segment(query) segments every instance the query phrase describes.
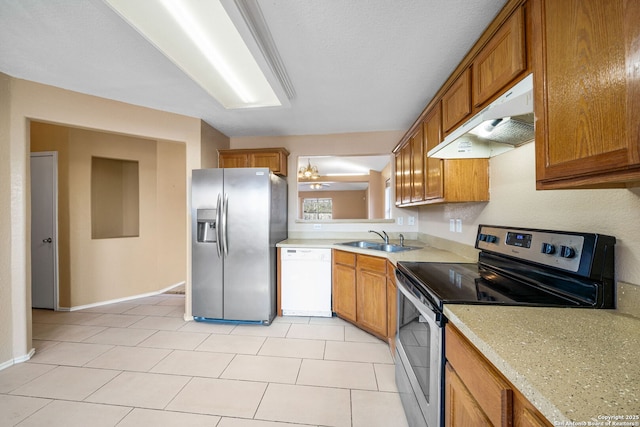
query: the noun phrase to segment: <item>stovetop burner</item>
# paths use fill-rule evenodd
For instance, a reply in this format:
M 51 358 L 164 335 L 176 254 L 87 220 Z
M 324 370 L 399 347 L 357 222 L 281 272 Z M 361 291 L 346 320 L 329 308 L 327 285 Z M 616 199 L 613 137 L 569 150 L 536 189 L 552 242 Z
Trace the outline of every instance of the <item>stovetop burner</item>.
M 481 249 L 478 263 L 398 262 L 398 274 L 404 275 L 432 305 L 441 311 L 444 304 L 482 304 L 602 308 L 614 308 L 614 264 L 613 251 L 615 237 L 584 233 L 574 233 L 480 225 L 476 241 L 476 248 Z

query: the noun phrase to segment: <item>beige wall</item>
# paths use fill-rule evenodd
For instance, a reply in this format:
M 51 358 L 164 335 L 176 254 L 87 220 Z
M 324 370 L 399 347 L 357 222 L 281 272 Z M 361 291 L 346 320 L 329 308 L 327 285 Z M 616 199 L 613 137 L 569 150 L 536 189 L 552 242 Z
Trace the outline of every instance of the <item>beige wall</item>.
M 7 76 L 0 73 L 0 369 L 6 362 L 14 359 L 13 344 L 13 329 L 12 325 L 13 319 L 13 291 L 12 286 L 13 278 L 11 242 L 12 236 L 12 224 L 11 220 L 12 206 L 11 200 L 12 196 L 12 184 L 10 163 L 12 147 L 10 143 L 10 80 Z
M 184 183 L 186 173 L 185 144 L 131 137 L 117 134 L 85 130 L 36 122 L 31 123 L 31 151 L 58 151 L 59 158 L 71 160 L 59 162 L 60 187 L 59 192 L 59 228 L 61 232 L 57 243 L 63 248 L 59 255 L 60 280 L 59 287 L 60 293 L 59 304 L 61 308 L 81 306 L 153 292 L 186 280 L 186 266 L 184 259 L 186 255 L 187 234 L 183 232 L 186 219 L 186 190 Z M 91 239 L 92 227 L 91 160 L 92 156 L 137 161 L 139 170 L 139 233 L 138 237 Z M 66 135 L 67 141 L 61 141 Z
M 333 219 L 354 219 L 367 217 L 367 192 L 364 190 L 358 190 L 356 191 L 311 191 L 299 192 L 299 211 L 302 212 L 302 199 L 307 198 L 332 198 L 332 215 Z
M 384 218 L 384 178 L 381 172 L 371 170 L 370 173 L 369 185 L 367 190 L 368 198 L 368 211 L 367 209 L 368 218 Z
M 3 213 L 0 235 L 7 237 L 0 245 L 0 259 L 1 273 L 0 294 L 11 298 L 0 298 L 0 317 L 11 317 L 0 324 L 0 366 L 23 360 L 31 349 L 30 270 L 30 251 L 27 243 L 30 239 L 29 174 L 28 162 L 30 147 L 29 119 L 74 127 L 97 130 L 159 140 L 183 142 L 186 148 L 186 171 L 201 167 L 202 120 L 76 93 L 49 86 L 7 77 L 0 74 L 0 117 L 3 124 L 0 131 L 0 154 L 9 154 L 0 156 L 2 176 L 9 178 L 0 182 L 0 205 Z M 186 252 L 180 262 L 187 266 L 187 282 L 190 283 L 190 249 L 187 244 Z M 183 207 L 186 219 L 182 231 L 187 236 L 190 229 L 190 216 L 186 214 L 188 207 L 187 203 Z M 186 178 L 175 184 L 184 186 L 185 193 L 190 185 L 190 173 L 186 172 Z M 187 295 L 185 311 L 190 315 L 190 296 Z
M 184 184 L 188 171 L 186 161 L 186 148 L 184 144 L 167 141 L 157 141 L 157 191 L 156 210 L 158 247 L 156 264 L 158 283 L 161 287 L 185 281 L 187 277 L 187 264 L 184 259 L 188 251 L 187 247 L 190 246 L 190 233 L 185 233 L 184 226 L 189 215 L 187 200 L 187 190 Z
M 200 168 L 218 168 L 218 149 L 226 149 L 230 148 L 230 139 L 216 129 L 210 126 L 206 122 L 201 122 L 202 133 L 201 154 L 201 163 Z
M 487 203 L 452 204 L 441 206 L 421 207 L 419 222 L 420 232 L 467 244 L 473 245 L 479 223 L 561 230 L 592 232 L 611 235 L 617 237 L 616 254 L 616 272 L 618 280 L 640 285 L 640 188 L 627 189 L 575 190 L 557 190 L 535 191 L 535 159 L 534 144 L 532 143 L 490 159 L 490 191 L 491 201 Z M 448 231 L 450 218 L 461 218 L 463 225 L 463 233 L 452 233 Z
M 314 229 L 314 223 L 297 221 L 297 160 L 299 156 L 389 154 L 403 135 L 404 131 L 381 131 L 379 132 L 370 132 L 318 135 L 257 137 L 237 137 L 231 138 L 231 148 L 248 148 L 285 147 L 290 153 L 288 164 L 288 186 L 289 190 L 288 217 L 289 237 L 331 238 L 339 238 L 346 234 L 350 236 L 358 235 L 367 236 L 367 230 L 372 228 L 379 229 L 394 233 L 409 233 L 418 231 L 417 208 L 398 209 L 392 208 L 392 218 L 403 217 L 403 226 L 393 222 L 384 222 L 380 220 L 366 220 L 344 223 L 322 223 L 320 229 Z M 416 221 L 414 226 L 407 226 L 407 216 L 414 216 Z

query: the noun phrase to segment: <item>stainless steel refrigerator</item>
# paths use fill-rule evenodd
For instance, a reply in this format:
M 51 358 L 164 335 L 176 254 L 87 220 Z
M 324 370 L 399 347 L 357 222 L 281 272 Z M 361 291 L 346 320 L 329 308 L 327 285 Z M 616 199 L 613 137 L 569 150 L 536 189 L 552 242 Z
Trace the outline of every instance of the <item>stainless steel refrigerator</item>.
M 196 320 L 246 321 L 270 324 L 276 313 L 276 243 L 287 238 L 287 187 L 286 180 L 270 173 L 268 168 L 235 168 L 231 169 L 201 169 L 192 171 L 191 213 L 192 217 L 192 312 Z

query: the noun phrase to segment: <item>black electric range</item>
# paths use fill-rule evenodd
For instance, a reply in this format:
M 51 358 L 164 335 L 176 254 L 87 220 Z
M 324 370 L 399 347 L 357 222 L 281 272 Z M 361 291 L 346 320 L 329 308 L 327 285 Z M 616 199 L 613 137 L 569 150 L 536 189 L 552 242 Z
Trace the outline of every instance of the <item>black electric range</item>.
M 443 311 L 443 304 L 485 304 L 560 307 L 615 308 L 614 250 L 615 238 L 600 234 L 543 230 L 483 225 L 479 225 L 475 247 L 480 250 L 477 263 L 399 262 L 396 271 L 398 293 L 396 349 L 396 384 L 410 427 L 444 426 L 444 327 L 447 321 Z
M 475 247 L 480 250 L 477 263 L 398 262 L 398 274 L 407 278 L 439 312 L 444 304 L 483 304 L 604 308 L 615 308 L 614 251 L 615 237 L 600 234 L 542 230 L 497 226 L 479 225 Z

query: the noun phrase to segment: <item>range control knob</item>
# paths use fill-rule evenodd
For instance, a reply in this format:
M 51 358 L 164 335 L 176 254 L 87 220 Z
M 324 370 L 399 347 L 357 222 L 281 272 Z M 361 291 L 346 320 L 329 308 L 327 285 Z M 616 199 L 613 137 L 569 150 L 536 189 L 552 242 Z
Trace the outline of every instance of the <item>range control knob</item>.
M 556 249 L 554 245 L 549 243 L 542 243 L 542 247 L 541 252 L 545 254 L 549 254 L 550 255 L 555 253 Z
M 561 246 L 560 251 L 560 256 L 564 258 L 573 258 L 576 254 L 574 249 L 568 246 Z
M 497 236 L 493 235 L 486 235 L 485 240 L 486 242 L 491 243 L 496 243 L 497 241 Z

